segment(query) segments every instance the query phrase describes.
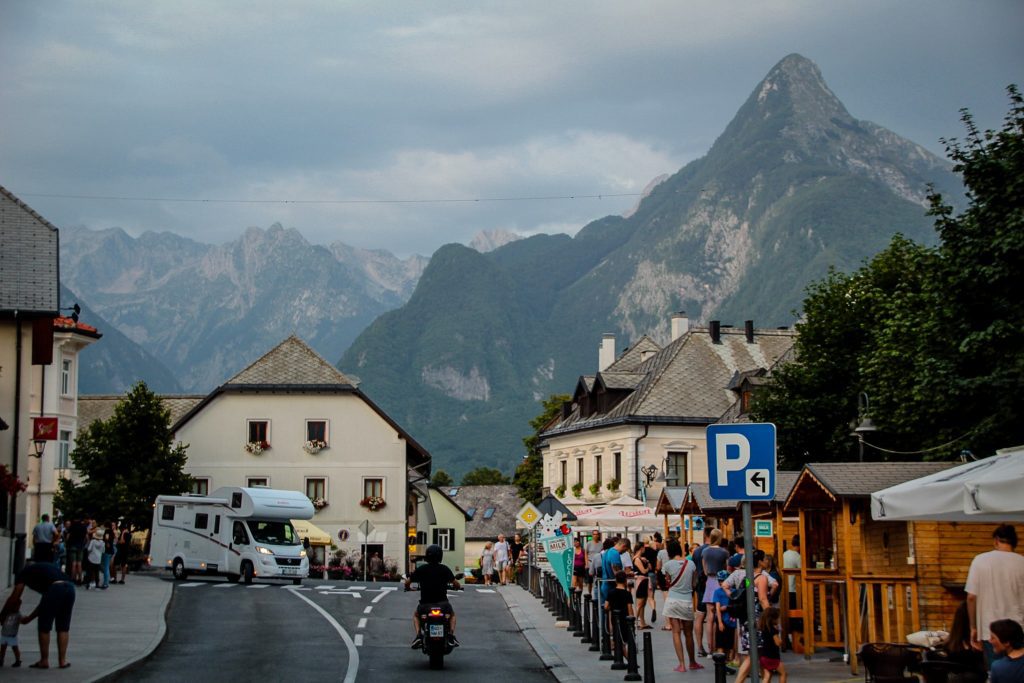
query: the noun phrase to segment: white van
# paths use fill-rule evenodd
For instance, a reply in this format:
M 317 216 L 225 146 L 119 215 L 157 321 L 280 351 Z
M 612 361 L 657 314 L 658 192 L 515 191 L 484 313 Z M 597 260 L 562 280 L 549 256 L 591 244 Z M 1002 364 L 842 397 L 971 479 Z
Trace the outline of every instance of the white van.
M 158 496 L 155 503 L 150 554 L 151 566 L 169 568 L 176 579 L 184 579 L 191 573 L 226 575 L 232 582 L 241 579 L 250 584 L 254 578 L 290 579 L 297 585 L 308 573 L 308 559 L 290 519 L 309 520 L 315 513 L 311 501 L 301 492 L 258 488 L 223 487 L 208 495 Z

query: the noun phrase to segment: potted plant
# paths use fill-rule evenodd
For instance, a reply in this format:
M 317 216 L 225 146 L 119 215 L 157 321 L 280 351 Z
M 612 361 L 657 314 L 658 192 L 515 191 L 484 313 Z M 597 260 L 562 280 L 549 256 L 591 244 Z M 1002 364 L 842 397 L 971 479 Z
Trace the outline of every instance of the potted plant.
M 323 565 L 315 565 L 311 564 L 309 567 L 309 572 L 308 577 L 314 579 L 323 579 L 327 568 Z
M 620 482 L 618 478 L 612 478 L 607 484 L 607 489 L 612 492 L 616 492 L 619 490 Z
M 27 489 L 27 484 L 21 481 L 17 475 L 9 470 L 4 464 L 0 464 L 0 490 L 12 496 Z
M 589 490 L 592 496 L 598 496 L 600 492 L 601 488 L 601 484 L 598 482 L 594 482 L 589 486 Z
M 328 503 L 326 499 L 322 497 L 318 497 L 316 498 L 310 498 L 312 504 L 316 511 L 319 511 L 328 506 Z
M 583 486 L 583 482 L 578 482 L 572 486 L 572 492 L 574 496 L 578 498 L 582 494 Z
M 359 504 L 371 511 L 376 511 L 386 506 L 385 500 L 379 496 L 368 496 L 360 500 Z
M 566 487 L 564 484 L 559 486 L 555 489 L 555 493 L 556 497 L 560 498 L 564 497 L 566 491 Z
M 245 444 L 245 450 L 251 454 L 256 455 L 260 455 L 264 451 L 270 448 L 270 443 L 263 441 L 250 441 Z
M 327 443 L 322 440 L 313 439 L 305 442 L 302 449 L 309 454 L 315 454 L 327 447 Z

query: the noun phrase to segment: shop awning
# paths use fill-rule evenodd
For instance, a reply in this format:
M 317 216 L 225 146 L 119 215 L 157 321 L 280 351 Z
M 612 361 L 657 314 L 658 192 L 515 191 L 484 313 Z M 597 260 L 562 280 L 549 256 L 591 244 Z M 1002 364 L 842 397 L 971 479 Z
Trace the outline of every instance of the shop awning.
M 332 542 L 331 535 L 324 531 L 307 520 L 291 520 L 293 526 L 299 538 L 303 539 L 308 537 L 311 545 L 325 545 L 329 546 Z

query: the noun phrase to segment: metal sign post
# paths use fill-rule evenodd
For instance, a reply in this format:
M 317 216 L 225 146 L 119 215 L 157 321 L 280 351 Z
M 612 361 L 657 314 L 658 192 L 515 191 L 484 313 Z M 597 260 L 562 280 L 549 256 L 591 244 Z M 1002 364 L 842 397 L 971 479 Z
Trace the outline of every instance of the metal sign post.
M 748 585 L 746 590 L 748 641 L 749 639 L 749 655 L 751 659 L 751 680 L 756 681 L 760 680 L 757 621 L 755 617 L 755 602 L 756 598 L 754 580 L 753 545 L 753 533 L 754 529 L 751 516 L 751 501 L 742 501 L 742 507 L 743 527 L 744 539 L 748 539 L 746 543 L 747 552 L 744 553 L 745 581 Z

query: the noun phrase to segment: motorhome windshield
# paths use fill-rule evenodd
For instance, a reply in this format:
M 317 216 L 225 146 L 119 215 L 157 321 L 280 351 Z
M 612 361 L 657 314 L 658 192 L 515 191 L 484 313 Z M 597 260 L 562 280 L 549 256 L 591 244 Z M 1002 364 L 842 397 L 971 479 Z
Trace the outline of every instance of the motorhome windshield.
M 289 521 L 249 521 L 248 526 L 255 542 L 276 545 L 299 545 L 300 542 L 292 525 Z

